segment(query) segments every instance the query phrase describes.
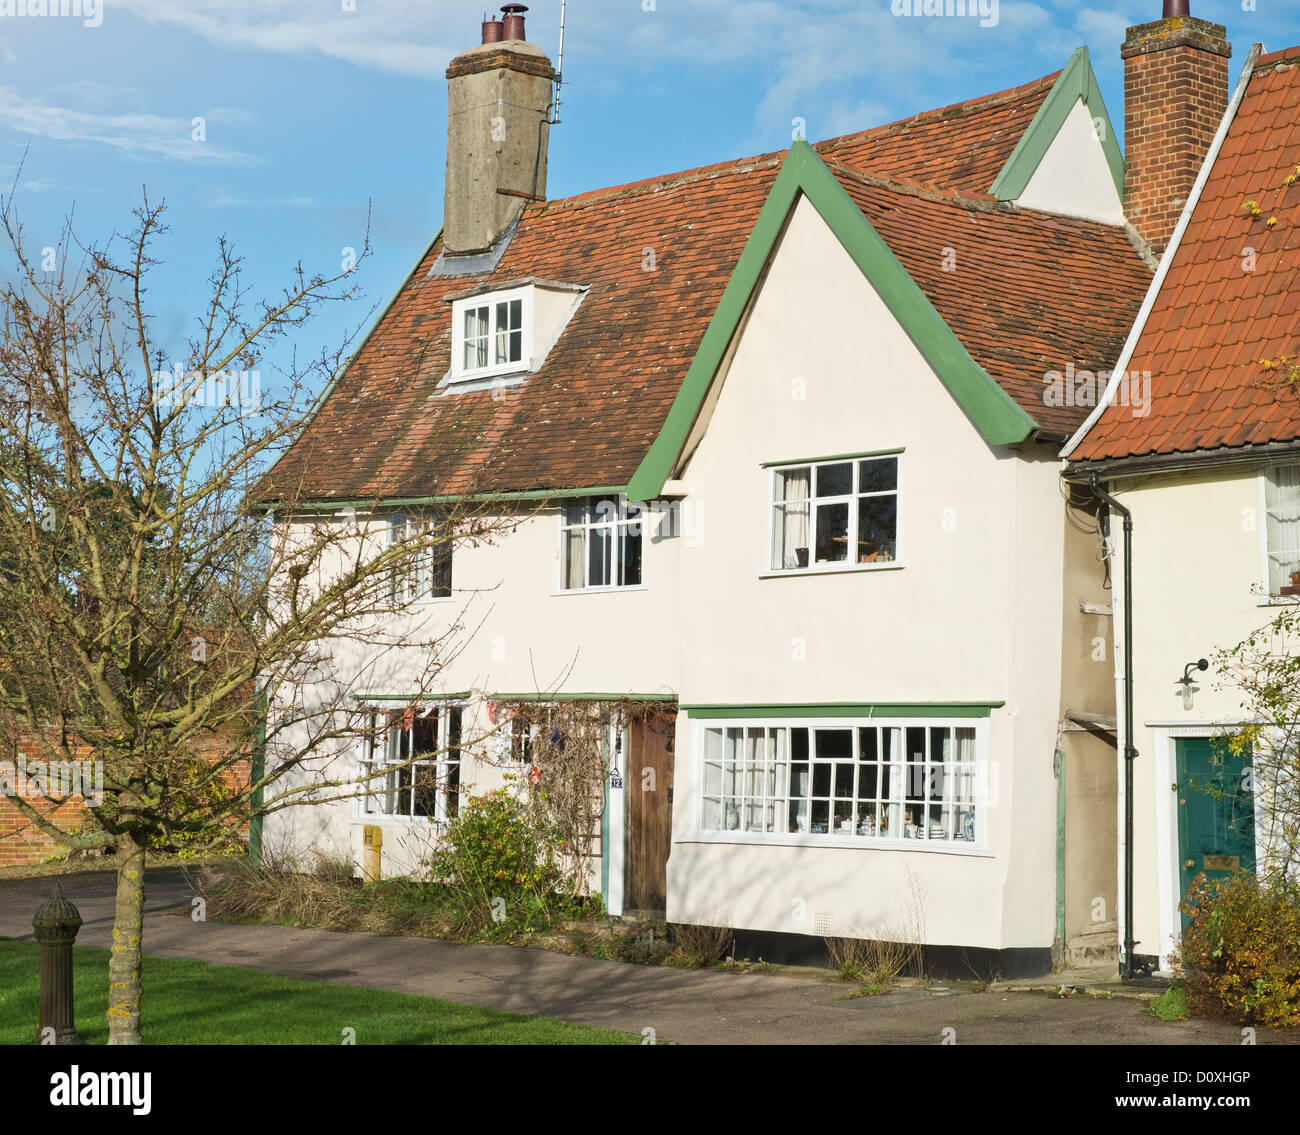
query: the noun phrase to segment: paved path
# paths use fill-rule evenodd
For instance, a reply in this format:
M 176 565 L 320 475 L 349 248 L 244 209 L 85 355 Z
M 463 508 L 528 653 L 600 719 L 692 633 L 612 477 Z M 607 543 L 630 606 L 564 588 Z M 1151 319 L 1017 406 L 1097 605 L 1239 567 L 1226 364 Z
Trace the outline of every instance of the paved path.
M 875 997 L 843 999 L 847 988 L 806 971 L 754 975 L 640 966 L 502 946 L 460 945 L 433 940 L 282 927 L 193 921 L 187 916 L 192 893 L 179 868 L 158 868 L 148 872 L 145 945 L 147 955 L 191 958 L 298 978 L 399 991 L 526 1014 L 543 1015 L 635 1033 L 651 1027 L 659 1040 L 690 1044 L 823 1043 L 939 1044 L 945 1029 L 954 1029 L 957 1043 L 1174 1045 L 1242 1043 L 1239 1027 L 1222 1021 L 1160 1022 L 1146 1015 L 1144 1002 L 1130 999 L 1055 998 L 1039 993 L 953 991 L 942 995 L 922 986 Z M 111 941 L 113 874 L 59 875 L 65 895 L 78 905 L 85 920 L 78 945 L 107 947 Z M 31 940 L 31 915 L 50 890 L 50 878 L 5 879 L 0 875 L 0 936 Z M 1300 1035 L 1259 1031 L 1257 1042 L 1298 1044 Z

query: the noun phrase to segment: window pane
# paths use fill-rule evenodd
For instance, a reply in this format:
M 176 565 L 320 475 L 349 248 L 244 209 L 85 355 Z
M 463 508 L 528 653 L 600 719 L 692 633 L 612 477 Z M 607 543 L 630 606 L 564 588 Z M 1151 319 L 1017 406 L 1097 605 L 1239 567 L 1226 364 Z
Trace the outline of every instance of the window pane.
M 580 529 L 563 532 L 563 588 L 568 589 L 582 588 L 584 584 L 585 531 Z
M 849 507 L 848 503 L 817 506 L 816 516 L 816 563 L 844 561 L 847 557 L 847 540 Z
M 565 505 L 563 511 L 563 524 L 570 527 L 584 524 L 587 513 L 587 506 L 585 502 Z
M 463 711 L 461 707 L 452 707 L 448 712 L 448 750 L 446 757 L 448 768 L 446 791 L 446 815 L 448 819 L 457 818 L 459 809 L 459 793 L 461 770 L 461 754 L 460 747 L 462 735 L 462 723 Z
M 612 532 L 607 528 L 593 528 L 589 530 L 588 561 L 588 586 L 594 587 L 611 585 Z
M 1279 594 L 1282 586 L 1291 585 L 1291 572 L 1300 571 L 1300 466 L 1277 466 L 1268 470 L 1265 489 L 1266 499 L 1268 568 L 1269 574 L 1268 585 L 1270 594 Z
M 850 495 L 852 491 L 853 465 L 847 462 L 831 465 L 816 466 L 816 496 L 821 497 Z
M 807 500 L 810 496 L 810 471 L 808 467 L 776 471 L 775 476 L 775 501 Z
M 791 505 L 782 503 L 775 506 L 773 524 L 773 555 L 771 567 L 777 570 L 807 567 L 809 562 L 809 505 L 805 503 Z
M 888 562 L 896 559 L 896 528 L 897 496 L 890 496 L 858 498 L 858 532 L 857 551 L 859 563 L 878 562 Z
M 865 460 L 858 462 L 859 476 L 858 491 L 863 494 L 897 489 L 897 458 L 890 458 Z
M 641 584 L 641 565 L 642 549 L 641 526 L 637 524 L 619 525 L 620 541 L 620 581 L 622 585 L 634 586 Z

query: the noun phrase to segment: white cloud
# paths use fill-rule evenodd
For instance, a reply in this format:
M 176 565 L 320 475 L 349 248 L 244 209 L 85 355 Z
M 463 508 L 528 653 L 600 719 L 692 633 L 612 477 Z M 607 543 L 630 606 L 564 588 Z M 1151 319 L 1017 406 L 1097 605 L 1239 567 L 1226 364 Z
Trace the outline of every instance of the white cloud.
M 424 77 L 441 74 L 451 56 L 476 42 L 477 27 L 464 4 L 451 0 L 358 0 L 355 11 L 345 11 L 339 0 L 187 0 L 182 5 L 172 0 L 114 0 L 113 11 L 129 11 L 150 22 L 182 28 L 221 46 L 292 55 L 321 55 L 396 73 Z M 436 43 L 434 38 L 446 28 L 456 32 L 453 44 Z
M 20 134 L 75 144 L 96 144 L 109 147 L 128 157 L 146 160 L 166 160 L 197 164 L 240 164 L 254 160 L 249 156 L 210 142 L 192 141 L 190 120 L 140 112 L 120 113 L 103 113 L 55 105 L 0 85 L 0 124 Z M 220 117 L 224 112 L 219 110 L 213 113 Z

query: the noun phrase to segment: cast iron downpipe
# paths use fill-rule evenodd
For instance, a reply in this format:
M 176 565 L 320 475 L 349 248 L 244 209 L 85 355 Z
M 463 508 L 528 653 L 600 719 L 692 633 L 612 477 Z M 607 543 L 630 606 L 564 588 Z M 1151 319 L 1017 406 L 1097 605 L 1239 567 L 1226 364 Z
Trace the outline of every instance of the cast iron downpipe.
M 1133 902 L 1133 797 L 1134 763 L 1138 753 L 1133 743 L 1134 718 L 1133 701 L 1132 636 L 1132 520 L 1130 511 L 1102 488 L 1097 473 L 1091 473 L 1089 482 L 1094 495 L 1104 502 L 1110 511 L 1119 513 L 1123 517 L 1124 627 L 1124 674 L 1125 800 L 1124 915 L 1125 921 L 1124 958 L 1121 973 L 1122 980 L 1132 981 L 1134 973 Z

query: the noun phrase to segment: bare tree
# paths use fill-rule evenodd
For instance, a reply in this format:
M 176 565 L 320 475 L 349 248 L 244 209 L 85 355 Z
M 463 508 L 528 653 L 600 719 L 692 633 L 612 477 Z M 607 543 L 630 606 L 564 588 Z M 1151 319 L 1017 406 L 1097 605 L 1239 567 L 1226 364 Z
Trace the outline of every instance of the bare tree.
M 54 815 L 70 790 L 21 795 L 0 774 L 0 787 L 33 826 L 71 848 L 112 850 L 118 867 L 108 1015 L 111 1044 L 140 1043 L 145 851 L 183 841 L 195 850 L 231 841 L 256 815 L 356 794 L 348 768 L 323 777 L 313 758 L 338 750 L 371 726 L 349 696 L 349 677 L 333 672 L 333 642 L 363 643 L 370 665 L 399 650 L 406 690 L 424 691 L 468 631 L 454 615 L 426 640 L 393 632 L 394 614 L 407 605 L 405 581 L 442 563 L 452 543 L 488 540 L 505 521 L 490 519 L 486 504 L 462 504 L 393 540 L 375 507 L 340 515 L 313 511 L 298 485 L 276 483 L 267 472 L 308 421 L 314 396 L 345 360 L 348 345 L 301 363 L 284 340 L 324 304 L 354 296 L 350 267 L 328 278 L 296 268 L 289 286 L 273 302 L 251 302 L 241 281 L 241 261 L 222 238 L 204 309 L 183 345 L 158 340 L 148 290 L 164 210 L 144 200 L 131 232 L 95 247 L 78 244 L 69 224 L 63 233 L 56 265 L 28 254 L 11 197 L 0 202 L 0 221 L 15 256 L 12 278 L 0 287 L 0 733 L 9 751 L 102 777 L 103 801 L 75 825 Z M 276 344 L 292 360 L 264 384 L 259 370 Z
M 1300 869 L 1300 646 L 1300 606 L 1289 605 L 1280 610 L 1269 623 L 1233 647 L 1217 651 L 1215 661 L 1221 684 L 1239 694 L 1246 724 L 1227 732 L 1223 739 L 1228 751 L 1247 760 L 1242 787 L 1254 798 L 1260 826 L 1259 842 L 1263 857 L 1257 873 L 1270 877 L 1294 877 Z M 1239 789 L 1230 783 L 1227 788 L 1206 788 L 1217 797 Z

